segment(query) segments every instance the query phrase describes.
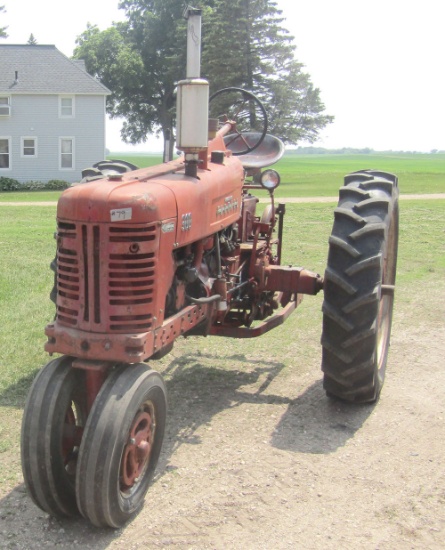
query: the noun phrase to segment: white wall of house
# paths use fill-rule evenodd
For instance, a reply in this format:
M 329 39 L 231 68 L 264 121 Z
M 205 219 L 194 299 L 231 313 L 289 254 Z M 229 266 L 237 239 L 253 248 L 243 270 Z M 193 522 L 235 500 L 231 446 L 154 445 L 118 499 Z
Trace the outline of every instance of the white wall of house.
M 105 158 L 105 95 L 26 95 L 10 94 L 10 116 L 0 116 L 0 143 L 4 145 L 7 138 L 9 146 L 9 168 L 1 167 L 4 162 L 0 162 L 0 176 L 12 177 L 20 182 L 35 181 L 45 182 L 52 179 L 60 179 L 69 182 L 80 181 L 82 170 Z

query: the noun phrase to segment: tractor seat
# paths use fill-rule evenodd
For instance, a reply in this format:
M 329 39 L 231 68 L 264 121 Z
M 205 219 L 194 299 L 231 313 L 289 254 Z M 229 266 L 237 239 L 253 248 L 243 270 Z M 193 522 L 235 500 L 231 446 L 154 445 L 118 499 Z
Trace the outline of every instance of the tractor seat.
M 283 155 L 285 150 L 283 142 L 278 138 L 267 133 L 259 146 L 249 153 L 237 156 L 245 169 L 254 168 L 263 168 L 271 165 L 280 160 Z M 244 141 L 240 138 L 233 141 L 228 148 L 234 153 L 241 151 L 246 148 Z M 250 132 L 242 134 L 248 145 L 253 146 L 258 140 L 261 134 L 254 132 Z M 224 138 L 227 143 L 233 140 L 233 135 L 229 135 Z

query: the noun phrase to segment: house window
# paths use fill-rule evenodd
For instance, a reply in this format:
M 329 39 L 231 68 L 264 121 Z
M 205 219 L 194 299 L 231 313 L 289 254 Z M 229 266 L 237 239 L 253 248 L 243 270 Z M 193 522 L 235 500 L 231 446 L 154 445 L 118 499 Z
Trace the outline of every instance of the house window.
M 22 137 L 22 145 L 21 149 L 22 157 L 36 157 L 37 155 L 37 139 L 34 137 Z
M 10 97 L 8 96 L 0 96 L 0 116 L 10 116 L 10 111 L 11 107 L 10 102 Z
M 0 169 L 9 169 L 10 167 L 10 138 L 0 138 Z
M 74 138 L 60 138 L 60 169 L 73 169 L 74 165 Z
M 74 118 L 74 96 L 59 96 L 59 116 L 62 118 Z

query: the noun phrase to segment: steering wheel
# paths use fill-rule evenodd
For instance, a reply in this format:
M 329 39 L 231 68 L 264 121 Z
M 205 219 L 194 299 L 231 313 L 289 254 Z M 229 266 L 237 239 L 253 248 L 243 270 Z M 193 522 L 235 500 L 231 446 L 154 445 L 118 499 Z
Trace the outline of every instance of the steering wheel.
M 210 118 L 217 118 L 222 125 L 229 120 L 236 122 L 236 126 L 233 132 L 225 136 L 224 140 L 227 148 L 232 151 L 233 155 L 239 156 L 249 153 L 258 147 L 262 142 L 267 133 L 268 125 L 267 113 L 263 104 L 255 95 L 241 88 L 233 87 L 228 87 L 220 90 L 211 95 L 209 99 L 209 114 Z M 245 134 L 250 134 L 247 138 Z

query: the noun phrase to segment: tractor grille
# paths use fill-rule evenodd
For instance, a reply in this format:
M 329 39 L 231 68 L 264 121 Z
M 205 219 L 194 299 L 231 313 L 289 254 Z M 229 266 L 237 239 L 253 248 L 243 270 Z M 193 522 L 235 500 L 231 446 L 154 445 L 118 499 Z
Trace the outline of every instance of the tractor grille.
M 144 225 L 127 227 L 103 224 L 69 223 L 59 221 L 58 227 L 57 312 L 57 320 L 64 325 L 94 332 L 110 332 L 125 333 L 144 332 L 152 328 L 153 316 L 152 307 L 156 266 L 157 250 L 159 238 L 156 225 Z

